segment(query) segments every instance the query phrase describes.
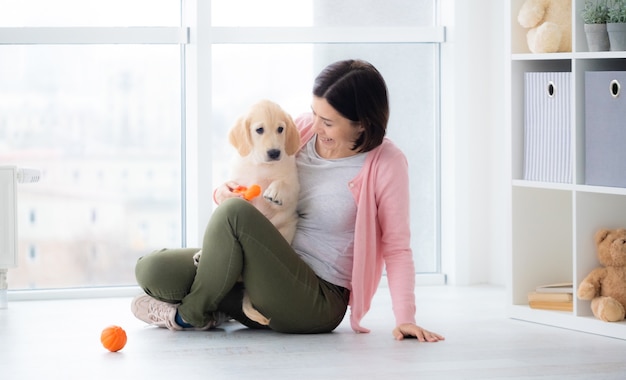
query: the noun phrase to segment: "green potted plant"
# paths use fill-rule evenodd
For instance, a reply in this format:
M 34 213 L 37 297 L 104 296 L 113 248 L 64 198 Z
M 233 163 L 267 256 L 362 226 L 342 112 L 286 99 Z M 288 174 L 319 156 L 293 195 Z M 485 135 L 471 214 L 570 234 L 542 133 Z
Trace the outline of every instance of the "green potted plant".
M 622 51 L 626 50 L 626 0 L 613 0 L 613 1 L 608 10 L 607 29 L 610 42 L 610 51 Z
M 609 6 L 607 0 L 585 0 L 584 7 L 581 11 L 581 16 L 584 23 L 584 29 L 586 36 L 589 51 L 607 51 L 610 49 L 610 45 L 607 30 L 607 26 Z

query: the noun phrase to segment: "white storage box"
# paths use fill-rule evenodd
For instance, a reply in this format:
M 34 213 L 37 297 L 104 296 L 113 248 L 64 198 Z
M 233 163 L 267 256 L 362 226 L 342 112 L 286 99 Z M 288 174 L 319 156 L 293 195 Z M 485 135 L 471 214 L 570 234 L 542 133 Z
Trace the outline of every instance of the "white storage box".
M 626 92 L 626 71 L 607 71 L 603 72 L 585 72 L 585 161 L 586 165 L 585 176 L 585 184 L 594 185 L 616 187 L 626 187 Z
M 533 181 L 567 183 L 572 183 L 571 130 L 571 72 L 526 72 L 525 77 L 525 109 L 524 132 L 524 180 Z

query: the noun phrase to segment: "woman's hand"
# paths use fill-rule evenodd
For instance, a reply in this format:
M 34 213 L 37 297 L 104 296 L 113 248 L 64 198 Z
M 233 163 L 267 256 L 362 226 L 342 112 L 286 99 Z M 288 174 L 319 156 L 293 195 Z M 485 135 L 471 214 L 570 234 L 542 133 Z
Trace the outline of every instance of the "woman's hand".
M 392 333 L 396 340 L 402 340 L 406 337 L 412 337 L 416 338 L 421 342 L 437 342 L 441 340 L 446 340 L 443 336 L 429 331 L 411 323 L 403 324 L 398 326 L 394 329 Z
M 225 200 L 229 198 L 242 198 L 244 194 L 232 192 L 240 185 L 234 182 L 229 181 L 216 188 L 213 193 L 213 198 L 215 203 L 219 205 Z

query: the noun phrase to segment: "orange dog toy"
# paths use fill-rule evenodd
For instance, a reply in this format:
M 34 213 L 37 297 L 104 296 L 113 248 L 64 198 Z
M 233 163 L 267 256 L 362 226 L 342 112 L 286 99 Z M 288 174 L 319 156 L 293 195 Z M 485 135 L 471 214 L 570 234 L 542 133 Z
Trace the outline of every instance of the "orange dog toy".
M 122 328 L 118 326 L 113 325 L 107 327 L 102 331 L 101 336 L 101 342 L 104 347 L 108 350 L 112 352 L 116 352 L 122 349 L 125 345 L 127 341 L 127 337 L 126 332 Z
M 249 201 L 261 194 L 261 189 L 259 185 L 253 184 L 248 188 L 244 186 L 239 186 L 233 190 L 233 192 L 241 194 L 243 194 L 243 198 Z

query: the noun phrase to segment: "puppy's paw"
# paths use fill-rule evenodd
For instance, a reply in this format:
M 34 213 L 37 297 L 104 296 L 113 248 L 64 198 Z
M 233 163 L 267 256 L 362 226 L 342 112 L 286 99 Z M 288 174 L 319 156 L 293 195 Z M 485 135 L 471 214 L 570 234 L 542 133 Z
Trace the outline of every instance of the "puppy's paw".
M 253 306 L 247 293 L 244 293 L 242 304 L 242 309 L 245 315 L 250 319 L 262 325 L 269 325 L 270 320 L 263 315 L 257 310 Z
M 202 253 L 201 249 L 200 251 L 195 254 L 194 253 L 193 259 L 194 265 L 197 267 L 199 264 Z
M 263 197 L 270 202 L 279 206 L 283 204 L 283 202 L 280 189 L 280 185 L 276 182 L 272 182 L 266 189 L 263 193 Z

